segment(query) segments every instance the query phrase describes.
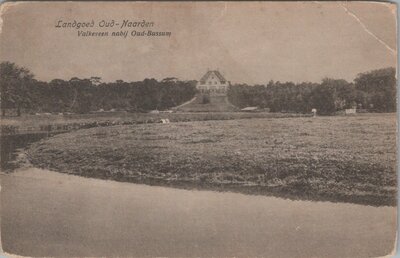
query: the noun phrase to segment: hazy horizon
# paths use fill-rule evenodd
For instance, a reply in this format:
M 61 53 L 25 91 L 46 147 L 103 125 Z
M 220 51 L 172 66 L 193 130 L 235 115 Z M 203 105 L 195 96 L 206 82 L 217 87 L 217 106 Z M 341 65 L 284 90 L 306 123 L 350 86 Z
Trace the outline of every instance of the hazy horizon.
M 71 2 L 67 3 L 33 2 L 3 4 L 0 60 L 13 62 L 30 70 L 38 80 L 49 81 L 53 79 L 88 78 L 95 76 L 101 77 L 103 82 L 112 82 L 120 79 L 128 82 L 154 78 L 158 80 L 168 77 L 176 77 L 182 80 L 199 80 L 208 69 L 219 70 L 231 83 L 266 84 L 271 80 L 285 82 L 319 82 L 326 77 L 351 81 L 360 73 L 388 67 L 396 67 L 397 56 L 396 33 L 396 5 L 388 3 L 354 2 L 255 2 L 248 3 L 234 2 L 204 2 L 192 3 L 164 2 L 160 3 L 100 2 Z M 77 33 L 88 29 L 56 28 L 58 21 L 98 22 L 104 20 L 122 20 L 155 22 L 152 31 L 171 31 L 171 37 L 78 37 Z

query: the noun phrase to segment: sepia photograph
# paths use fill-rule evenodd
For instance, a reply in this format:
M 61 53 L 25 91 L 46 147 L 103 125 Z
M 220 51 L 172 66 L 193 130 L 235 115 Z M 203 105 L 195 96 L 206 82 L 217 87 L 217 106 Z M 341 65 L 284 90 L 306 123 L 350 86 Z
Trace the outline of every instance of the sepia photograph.
M 185 2 L 51 1 L 23 2 L 13 1 L 0 4 L 0 217 L 1 249 L 4 257 L 294 257 L 300 258 L 317 257 L 392 257 L 396 254 L 397 223 L 397 4 L 390 2 L 359 1 L 211 2 Z

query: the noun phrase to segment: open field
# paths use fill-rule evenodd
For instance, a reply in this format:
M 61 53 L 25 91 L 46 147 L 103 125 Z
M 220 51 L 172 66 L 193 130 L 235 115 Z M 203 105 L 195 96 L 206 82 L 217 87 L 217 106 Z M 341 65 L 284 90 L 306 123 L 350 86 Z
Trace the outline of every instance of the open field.
M 273 113 L 263 112 L 257 113 L 235 112 L 205 112 L 187 113 L 183 112 L 171 113 L 139 113 L 117 112 L 104 112 L 102 113 L 83 114 L 61 115 L 24 115 L 20 117 L 2 117 L 0 125 L 1 132 L 1 136 L 17 134 L 29 134 L 41 132 L 61 132 L 72 131 L 77 129 L 118 125 L 144 124 L 151 123 L 158 123 L 163 119 L 168 119 L 172 122 L 183 122 L 198 121 L 221 120 L 245 119 L 254 118 L 270 118 L 293 117 L 301 117 L 310 116 L 310 114 L 282 113 Z
M 310 115 L 291 113 L 274 113 L 262 112 L 258 113 L 236 112 L 199 112 L 193 113 L 189 112 L 163 113 L 140 113 L 118 112 L 105 112 L 101 113 L 83 114 L 59 115 L 24 115 L 20 117 L 5 117 L 1 118 L 1 125 L 12 125 L 26 127 L 42 124 L 57 124 L 82 123 L 103 122 L 108 121 L 118 123 L 129 122 L 146 123 L 158 122 L 160 119 L 167 118 L 174 122 L 200 121 L 209 120 L 229 120 L 236 119 L 259 118 L 291 117 L 308 116 L 312 116 Z
M 246 193 L 272 195 L 295 199 L 340 201 L 376 205 L 396 205 L 396 121 L 395 114 L 371 114 L 362 116 L 346 117 L 319 117 L 245 119 L 224 121 L 202 121 L 182 123 L 123 125 L 86 129 L 59 135 L 32 144 L 27 151 L 28 158 L 35 166 L 48 169 L 90 177 L 191 188 L 240 191 Z

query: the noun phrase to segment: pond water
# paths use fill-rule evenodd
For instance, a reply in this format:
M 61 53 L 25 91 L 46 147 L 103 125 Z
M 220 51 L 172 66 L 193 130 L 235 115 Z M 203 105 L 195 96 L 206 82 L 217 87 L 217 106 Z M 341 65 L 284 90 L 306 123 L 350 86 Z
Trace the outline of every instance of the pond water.
M 30 144 L 34 142 L 44 138 L 50 136 L 48 133 L 45 132 L 41 133 L 24 134 L 6 135 L 0 135 L 0 171 L 11 171 L 17 168 L 17 164 L 14 163 L 18 149 L 25 148 Z
M 251 256 L 278 257 L 373 257 L 386 255 L 393 249 L 396 231 L 396 209 L 392 207 L 376 207 L 339 203 L 302 201 L 294 201 L 270 197 L 206 191 L 194 191 L 86 178 L 32 168 L 23 168 L 13 173 L 1 174 L 1 235 L 4 252 L 28 256 L 121 256 L 218 257 L 226 256 L 247 257 Z

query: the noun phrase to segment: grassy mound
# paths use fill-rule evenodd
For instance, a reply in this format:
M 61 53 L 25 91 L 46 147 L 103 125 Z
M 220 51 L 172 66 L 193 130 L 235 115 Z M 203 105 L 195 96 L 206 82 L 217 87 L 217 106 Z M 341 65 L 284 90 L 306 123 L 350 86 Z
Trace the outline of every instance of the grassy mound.
M 217 96 L 209 95 L 197 94 L 195 99 L 189 103 L 176 108 L 176 110 L 184 112 L 227 112 L 238 111 L 239 109 L 231 104 L 228 100 L 227 96 Z
M 118 125 L 110 127 L 86 129 L 53 137 L 31 145 L 27 151 L 29 160 L 36 166 L 57 171 L 92 177 L 178 187 L 237 191 L 246 193 L 271 195 L 297 199 L 340 201 L 373 205 L 396 205 L 396 126 L 395 115 L 369 115 L 371 116 L 262 119 L 249 119 L 222 121 L 206 121 L 164 124 Z

